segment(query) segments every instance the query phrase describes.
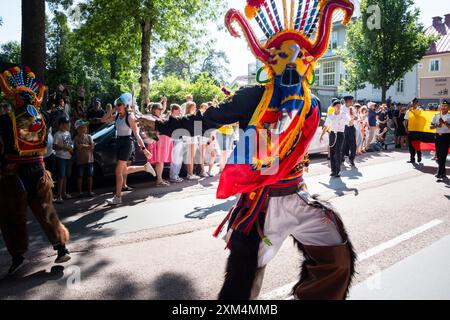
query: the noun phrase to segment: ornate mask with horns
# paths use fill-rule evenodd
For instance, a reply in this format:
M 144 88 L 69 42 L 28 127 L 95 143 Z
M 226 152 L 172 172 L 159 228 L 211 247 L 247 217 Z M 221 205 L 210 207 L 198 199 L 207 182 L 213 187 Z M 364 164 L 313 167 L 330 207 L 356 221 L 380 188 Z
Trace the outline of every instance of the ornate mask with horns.
M 300 139 L 305 119 L 311 109 L 317 102 L 311 98 L 310 86 L 314 81 L 314 70 L 317 62 L 327 51 L 331 33 L 333 15 L 336 10 L 342 10 L 344 14 L 343 24 L 347 26 L 353 14 L 354 6 L 350 0 L 291 0 L 289 5 L 287 0 L 247 0 L 245 11 L 245 18 L 237 9 L 230 9 L 225 18 L 225 23 L 232 36 L 240 37 L 234 26 L 235 22 L 240 26 L 252 52 L 264 65 L 257 73 L 257 81 L 265 85 L 266 89 L 263 97 L 249 125 L 257 130 L 268 128 L 267 124 L 271 124 L 279 138 L 276 146 L 268 142 L 269 151 L 276 156 L 262 158 L 254 157 L 253 162 L 255 170 L 270 166 L 275 159 L 282 160 L 292 153 Z M 265 35 L 266 40 L 260 41 L 250 24 L 253 19 Z M 259 78 L 265 69 L 268 78 L 264 81 Z
M 14 145 L 19 156 L 37 156 L 46 152 L 47 130 L 46 125 L 41 113 L 40 107 L 43 101 L 43 98 L 46 88 L 36 77 L 29 67 L 20 67 L 16 66 L 5 71 L 0 76 L 0 88 L 8 98 L 13 99 L 13 110 L 8 114 L 11 119 L 14 137 L 15 141 Z

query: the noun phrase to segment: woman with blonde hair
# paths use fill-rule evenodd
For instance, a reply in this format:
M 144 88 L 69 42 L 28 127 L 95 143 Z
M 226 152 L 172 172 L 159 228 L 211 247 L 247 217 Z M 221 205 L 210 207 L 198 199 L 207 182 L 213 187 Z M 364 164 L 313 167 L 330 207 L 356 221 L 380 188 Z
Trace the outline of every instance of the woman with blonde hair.
M 196 146 L 198 142 L 199 138 L 198 136 L 191 137 L 189 136 L 185 136 L 184 139 L 187 146 L 187 163 L 186 161 L 187 169 L 187 180 L 198 180 L 200 177 L 194 174 L 194 165 L 196 150 Z M 186 104 L 185 115 L 187 116 L 191 115 L 195 115 L 197 111 L 196 104 L 194 101 L 188 101 Z
M 157 177 L 156 186 L 163 187 L 170 186 L 170 183 L 168 181 L 164 180 L 162 176 L 165 163 L 172 163 L 173 142 L 171 138 L 164 135 L 160 135 L 157 141 L 149 145 L 149 151 L 153 156 L 151 160 L 151 164 L 155 166 L 156 175 Z M 162 103 L 153 103 L 150 110 L 153 117 L 158 120 L 164 120 L 164 113 L 166 109 L 166 101 L 163 97 Z

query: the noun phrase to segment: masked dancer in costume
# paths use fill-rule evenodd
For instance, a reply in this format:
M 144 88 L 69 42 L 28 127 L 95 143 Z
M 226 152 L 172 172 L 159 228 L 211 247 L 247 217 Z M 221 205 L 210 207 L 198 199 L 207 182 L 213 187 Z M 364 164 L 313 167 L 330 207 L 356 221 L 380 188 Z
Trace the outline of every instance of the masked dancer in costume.
M 301 299 L 345 299 L 354 271 L 355 254 L 342 222 L 337 213 L 327 205 L 311 197 L 306 190 L 303 180 L 303 170 L 306 153 L 318 127 L 320 116 L 320 102 L 310 93 L 310 86 L 314 81 L 314 69 L 318 60 L 328 49 L 333 13 L 337 10 L 343 10 L 345 25 L 351 20 L 354 6 L 349 0 L 301 1 L 296 9 L 293 0 L 289 11 L 286 1 L 248 0 L 245 10 L 246 18 L 238 11 L 232 8 L 226 15 L 226 25 L 233 36 L 238 36 L 234 23 L 240 27 L 254 54 L 264 65 L 257 74 L 258 82 L 262 85 L 241 89 L 216 108 L 209 108 L 203 115 L 199 114 L 157 122 L 142 119 L 143 124 L 161 134 L 170 135 L 176 130 L 187 130 L 192 137 L 199 121 L 203 131 L 238 122 L 241 129 L 240 139 L 221 176 L 216 197 L 223 199 L 240 194 L 240 198 L 213 235 L 218 236 L 228 221 L 228 227 L 225 239 L 230 252 L 226 268 L 225 280 L 218 299 L 256 299 L 260 293 L 265 267 L 276 254 L 287 237 L 292 236 L 304 256 L 298 283 L 293 288 L 294 297 Z M 254 19 L 268 39 L 262 44 L 249 24 Z M 279 16 L 285 12 L 283 25 Z M 283 8 L 278 7 L 282 2 Z
M 47 129 L 52 120 L 52 114 L 42 113 L 40 108 L 46 88 L 35 76 L 29 68 L 14 67 L 0 74 L 0 88 L 7 97 L 12 98 L 13 109 L 6 114 L 0 116 L 0 136 L 4 145 L 4 160 L 0 176 L 0 228 L 7 248 L 12 257 L 12 264 L 9 270 L 10 275 L 23 265 L 24 255 L 28 248 L 27 221 L 27 207 L 29 207 L 44 231 L 48 239 L 57 253 L 56 263 L 62 263 L 69 260 L 70 256 L 65 244 L 69 237 L 69 232 L 60 221 L 53 205 L 52 182 L 51 174 L 45 169 L 43 156 L 46 152 L 47 140 Z

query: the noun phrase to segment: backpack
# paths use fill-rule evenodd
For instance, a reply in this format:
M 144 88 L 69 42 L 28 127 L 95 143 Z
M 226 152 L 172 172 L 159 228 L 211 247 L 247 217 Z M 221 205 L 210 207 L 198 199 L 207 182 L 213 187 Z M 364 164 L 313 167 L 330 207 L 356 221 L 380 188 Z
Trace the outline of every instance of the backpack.
M 130 129 L 131 127 L 129 123 L 129 118 L 130 114 L 127 110 L 125 120 L 126 124 Z M 119 113 L 116 116 L 115 121 L 116 123 L 119 118 Z

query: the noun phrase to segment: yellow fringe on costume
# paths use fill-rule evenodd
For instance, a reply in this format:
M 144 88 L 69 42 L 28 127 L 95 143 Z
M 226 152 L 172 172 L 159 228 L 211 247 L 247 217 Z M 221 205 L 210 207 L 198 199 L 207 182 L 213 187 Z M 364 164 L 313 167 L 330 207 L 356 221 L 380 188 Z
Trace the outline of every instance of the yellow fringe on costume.
M 270 153 L 263 159 L 256 157 L 252 158 L 253 168 L 257 170 L 261 170 L 263 166 L 270 166 L 275 161 L 277 157 L 280 159 L 284 159 L 292 149 L 294 143 L 301 134 L 301 129 L 303 128 L 306 116 L 310 112 L 312 101 L 309 86 L 306 77 L 303 77 L 302 84 L 304 94 L 303 96 L 293 95 L 284 99 L 283 102 L 296 99 L 303 99 L 304 103 L 299 119 L 294 129 L 290 130 L 286 137 L 275 146 L 273 144 L 270 137 L 267 138 L 267 149 Z M 258 131 L 264 128 L 262 123 L 262 119 L 265 113 L 270 109 L 269 105 L 273 95 L 274 87 L 274 80 L 266 85 L 266 89 L 260 103 L 252 117 L 250 124 L 251 125 L 255 126 L 256 130 Z

